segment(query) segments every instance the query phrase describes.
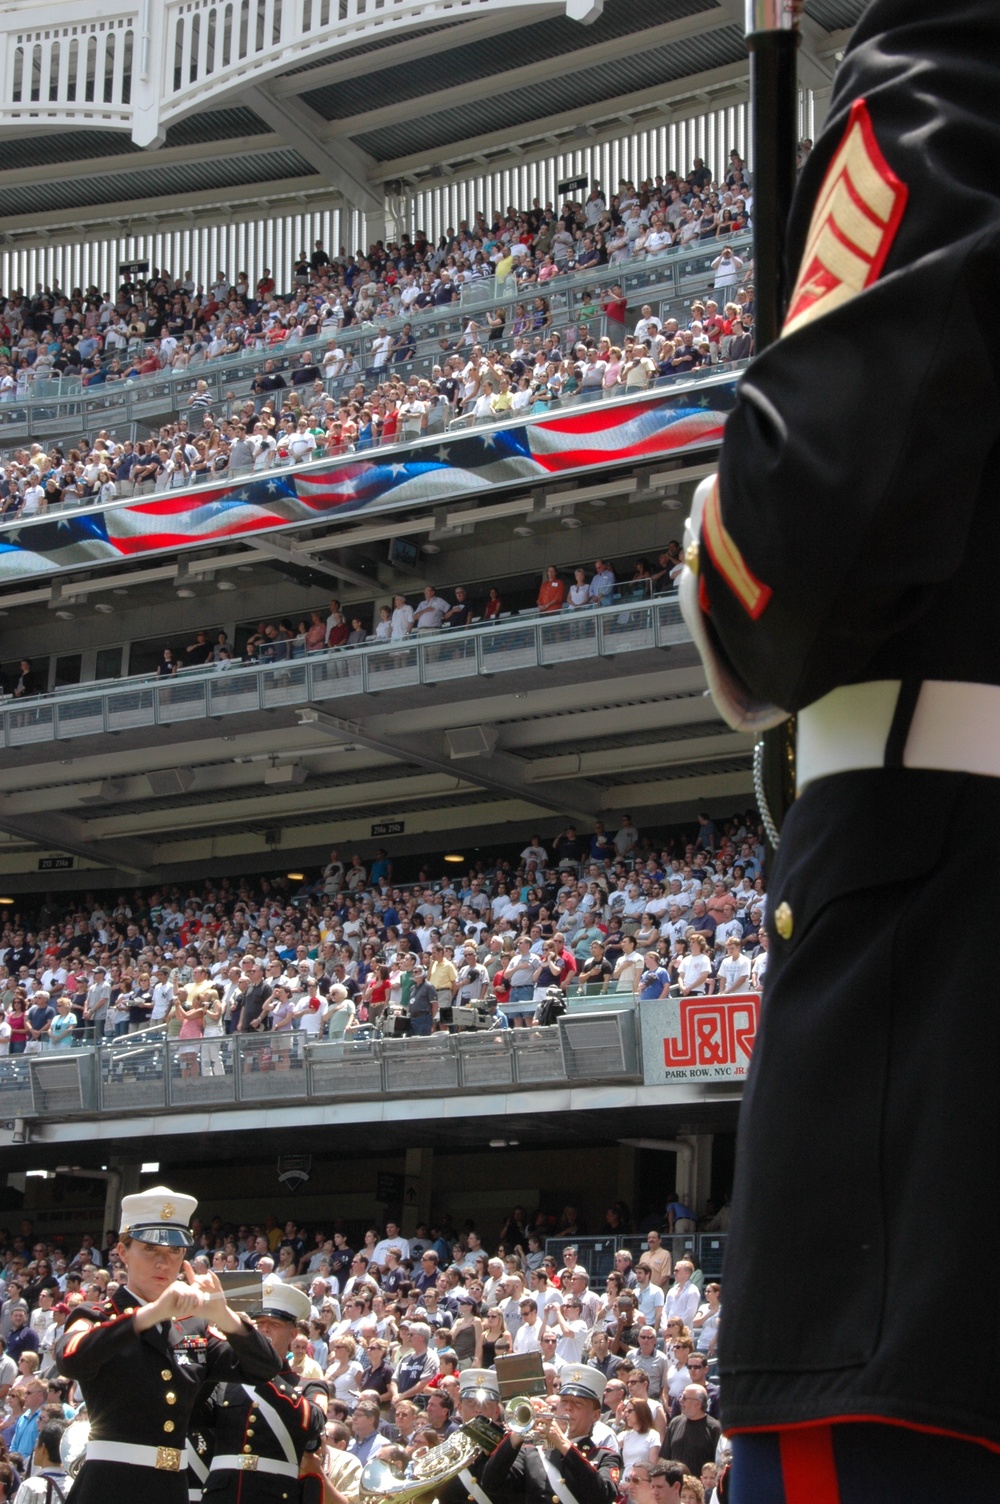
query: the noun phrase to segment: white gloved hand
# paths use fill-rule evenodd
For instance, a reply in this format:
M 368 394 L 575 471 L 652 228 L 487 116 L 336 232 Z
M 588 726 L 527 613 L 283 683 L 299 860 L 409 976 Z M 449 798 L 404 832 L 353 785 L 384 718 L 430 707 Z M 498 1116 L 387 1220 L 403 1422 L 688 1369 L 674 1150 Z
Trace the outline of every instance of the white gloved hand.
M 700 551 L 702 522 L 705 506 L 717 482 L 717 477 L 713 474 L 701 482 L 696 490 L 684 535 L 685 564 L 678 582 L 680 609 L 700 655 L 713 701 L 726 723 L 735 730 L 757 733 L 778 725 L 788 718 L 789 712 L 755 697 L 723 655 L 710 629 L 699 602 L 699 576 L 687 563 L 693 543 Z

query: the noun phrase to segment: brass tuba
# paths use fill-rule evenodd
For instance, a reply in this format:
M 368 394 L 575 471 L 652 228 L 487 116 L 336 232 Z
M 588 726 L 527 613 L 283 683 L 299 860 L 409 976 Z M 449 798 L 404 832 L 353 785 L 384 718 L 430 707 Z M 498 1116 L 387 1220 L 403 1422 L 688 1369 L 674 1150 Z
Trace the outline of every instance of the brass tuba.
M 75 1480 L 86 1458 L 86 1451 L 90 1433 L 90 1420 L 85 1416 L 74 1420 L 65 1429 L 60 1444 L 60 1458 L 67 1475 L 71 1480 Z
M 437 1489 L 470 1465 L 482 1448 L 475 1436 L 462 1427 L 437 1446 L 430 1447 L 411 1459 L 402 1473 L 377 1457 L 370 1460 L 362 1470 L 360 1481 L 359 1504 L 409 1504 L 424 1494 L 432 1499 Z

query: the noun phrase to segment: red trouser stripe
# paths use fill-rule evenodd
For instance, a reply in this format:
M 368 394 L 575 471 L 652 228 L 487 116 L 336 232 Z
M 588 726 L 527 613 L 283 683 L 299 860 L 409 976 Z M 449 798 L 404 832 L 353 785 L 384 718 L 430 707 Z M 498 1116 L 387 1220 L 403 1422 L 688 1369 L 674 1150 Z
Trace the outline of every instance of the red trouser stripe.
M 842 1504 L 833 1449 L 832 1429 L 828 1424 L 793 1430 L 779 1431 L 782 1474 L 786 1504 Z

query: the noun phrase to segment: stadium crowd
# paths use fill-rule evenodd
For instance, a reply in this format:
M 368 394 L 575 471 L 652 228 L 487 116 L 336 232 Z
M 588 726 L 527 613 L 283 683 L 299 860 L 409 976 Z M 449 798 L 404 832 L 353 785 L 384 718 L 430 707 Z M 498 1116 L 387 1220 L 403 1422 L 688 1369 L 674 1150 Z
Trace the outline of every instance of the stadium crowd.
M 289 617 L 260 621 L 248 632 L 241 656 L 225 630 L 199 630 L 183 650 L 168 644 L 157 668 L 159 677 L 171 677 L 183 668 L 228 667 L 237 661 L 274 663 L 314 653 L 377 642 L 394 642 L 497 620 L 506 608 L 498 586 L 487 586 L 485 596 L 474 603 L 463 584 L 447 589 L 452 601 L 439 594 L 437 585 L 427 585 L 412 604 L 404 593 L 396 592 L 390 605 L 378 607 L 370 628 L 365 625 L 372 607 L 345 608 L 339 598 L 331 598 L 326 609 L 314 609 L 294 623 Z M 649 600 L 654 594 L 672 590 L 682 566 L 679 544 L 673 539 L 658 556 L 655 567 L 643 556 L 619 578 L 611 561 L 596 559 L 592 568 L 580 564 L 570 569 L 547 565 L 533 605 L 519 608 L 518 614 L 553 615 L 609 605 L 621 601 Z
M 631 391 L 750 355 L 753 345 L 753 290 L 742 259 L 723 241 L 745 227 L 751 201 L 736 153 L 725 183 L 714 185 L 700 160 L 685 180 L 671 174 L 635 186 L 624 181 L 611 199 L 596 185 L 585 202 L 508 211 L 489 226 L 480 214 L 432 247 L 422 235 L 332 259 L 320 244 L 297 259 L 292 290 L 280 297 L 267 268 L 252 289 L 245 273 L 219 275 L 209 289 L 165 272 L 120 287 L 116 295 L 45 288 L 0 299 L 0 402 L 22 400 L 54 376 L 76 375 L 87 389 L 189 371 L 241 353 L 261 357 L 250 396 L 216 398 L 201 378 L 176 418 L 151 439 L 119 441 L 103 430 L 92 443 L 30 445 L 14 452 L 0 477 L 0 515 L 26 517 L 60 504 L 110 500 L 117 495 L 195 485 L 223 472 L 239 475 L 445 431 L 446 427 L 548 412 L 559 404 Z M 627 296 L 619 283 L 561 316 L 552 307 L 553 286 L 561 276 L 661 255 L 674 245 L 707 240 L 721 243 L 713 264 L 714 297 L 694 300 L 681 318 L 656 319 L 648 304 L 631 332 Z M 489 278 L 499 301 L 481 320 L 469 317 L 456 339 L 442 339 L 430 374 L 413 373 L 421 313 L 458 304 L 464 284 Z M 355 327 L 370 332 L 362 365 L 356 343 L 340 335 Z M 382 321 L 411 316 L 394 335 Z M 507 304 L 505 287 L 524 298 Z M 593 332 L 602 318 L 608 333 Z
M 696 1229 L 695 1213 L 673 1193 L 664 1210 L 644 1218 L 632 1233 L 629 1209 L 619 1202 L 607 1211 L 605 1231 L 616 1236 L 612 1269 L 591 1278 L 577 1207 L 527 1216 L 518 1205 L 485 1244 L 472 1221 L 457 1230 L 447 1213 L 404 1238 L 397 1222 L 320 1223 L 310 1228 L 269 1216 L 256 1225 L 194 1220 L 193 1271 L 258 1271 L 268 1282 L 295 1282 L 308 1293 L 310 1309 L 294 1329 L 287 1355 L 296 1383 L 326 1388 L 325 1469 L 342 1493 L 357 1500 L 363 1465 L 393 1447 L 415 1450 L 440 1445 L 464 1419 L 462 1375 L 481 1389 L 496 1385 L 496 1359 L 507 1354 L 538 1354 L 550 1404 L 558 1396 L 563 1372 L 583 1366 L 598 1370 L 605 1383 L 595 1438 L 622 1456 L 621 1504 L 701 1504 L 712 1497 L 721 1438 L 714 1358 L 722 1312 L 720 1286 L 696 1267 L 693 1249 L 674 1261 L 670 1233 Z M 81 1407 L 78 1388 L 60 1376 L 54 1348 L 75 1305 L 102 1302 L 124 1279 L 112 1230 L 100 1248 L 94 1238 L 38 1237 L 27 1219 L 15 1235 L 0 1230 L 0 1495 L 12 1499 L 47 1423 L 72 1419 Z M 725 1228 L 727 1209 L 706 1207 L 705 1229 Z M 554 1241 L 560 1257 L 544 1251 Z
M 422 870 L 413 885 L 399 886 L 384 848 L 370 860 L 333 851 L 321 872 L 294 885 L 288 877 L 209 881 L 105 899 L 90 893 L 62 909 L 47 899 L 36 912 L 10 912 L 0 933 L 0 1052 L 15 1055 L 110 1040 L 153 1025 L 192 1046 L 178 1049 L 183 1074 L 221 1074 L 225 1068 L 221 1042 L 227 1033 L 268 1037 L 271 1069 L 287 1069 L 298 1043 L 365 1028 L 420 1036 L 456 1028 L 453 1015 L 474 1024 L 522 1028 L 542 1017 L 552 994 L 595 996 L 620 991 L 644 1000 L 760 989 L 767 961 L 762 840 L 754 816 L 729 818 L 720 827 L 704 813 L 692 838 L 680 833 L 655 841 L 623 815 L 615 832 L 597 820 L 588 835 L 569 825 L 544 844 L 537 834 L 517 855 L 478 862 L 459 879 Z

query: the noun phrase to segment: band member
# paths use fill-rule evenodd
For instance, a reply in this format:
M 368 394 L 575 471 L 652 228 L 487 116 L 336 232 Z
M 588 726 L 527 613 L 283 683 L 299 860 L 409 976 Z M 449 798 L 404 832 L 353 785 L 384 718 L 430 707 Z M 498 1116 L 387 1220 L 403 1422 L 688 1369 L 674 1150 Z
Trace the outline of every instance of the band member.
M 126 1269 L 126 1281 L 102 1304 L 75 1307 L 54 1348 L 59 1372 L 79 1382 L 91 1424 L 87 1452 L 72 1493 L 79 1504 L 132 1504 L 140 1496 L 146 1504 L 188 1504 L 185 1448 L 190 1416 L 203 1385 L 230 1379 L 256 1382 L 277 1374 L 280 1364 L 270 1343 L 247 1319 L 230 1310 L 217 1277 L 211 1273 L 195 1276 L 184 1255 L 194 1242 L 188 1226 L 197 1204 L 195 1198 L 160 1187 L 122 1198 L 123 1229 L 115 1254 Z
M 561 1371 L 561 1391 L 553 1411 L 540 1407 L 534 1433 L 539 1438 L 537 1446 L 510 1432 L 485 1462 L 481 1477 L 482 1489 L 495 1504 L 505 1497 L 546 1504 L 555 1498 L 558 1504 L 614 1504 L 618 1492 L 622 1463 L 619 1453 L 593 1440 L 592 1432 L 599 1416 L 606 1379 L 597 1369 L 569 1364 Z
M 495 1370 L 469 1368 L 459 1374 L 459 1416 L 462 1424 L 474 1426 L 477 1421 L 485 1421 L 502 1429 L 499 1387 Z M 438 1488 L 437 1493 L 438 1504 L 491 1504 L 489 1496 L 482 1487 L 480 1481 L 487 1459 L 487 1451 L 478 1454 L 466 1468 Z
M 680 595 L 719 707 L 732 726 L 759 731 L 797 712 L 796 797 L 785 822 L 768 888 L 769 955 L 761 1022 L 744 1099 L 726 1261 L 726 1310 L 719 1341 L 723 1423 L 734 1444 L 733 1501 L 868 1500 L 920 1504 L 940 1497 L 942 1477 L 955 1498 L 1000 1498 L 1000 1400 L 994 1370 L 1000 1331 L 997 1271 L 1000 1206 L 981 1192 L 1000 1172 L 994 1060 L 1000 1047 L 995 989 L 983 989 L 978 939 L 993 917 L 985 895 L 970 896 L 946 963 L 927 971 L 926 944 L 959 885 L 990 862 L 1000 821 L 1000 601 L 995 586 L 1000 530 L 996 491 L 998 350 L 995 285 L 1000 205 L 994 162 L 999 145 L 1000 9 L 993 0 L 871 0 L 839 67 L 825 129 L 802 169 L 788 233 L 792 289 L 782 334 L 745 374 L 727 424 L 718 478 L 695 496 Z M 959 1386 L 942 1386 L 925 1356 L 927 1197 L 945 1187 L 956 1238 L 973 1229 L 984 1254 L 976 1287 L 990 1291 Z M 776 1287 L 766 1228 L 781 1224 L 784 1260 L 797 1271 L 794 1301 Z
M 228 1383 L 218 1386 L 212 1397 L 210 1413 L 213 1452 L 204 1497 L 206 1504 L 254 1504 L 258 1501 L 297 1501 L 301 1498 L 300 1477 L 302 1458 L 321 1449 L 327 1392 L 325 1383 L 308 1381 L 301 1386 L 287 1358 L 298 1320 L 308 1320 L 311 1306 L 304 1290 L 267 1278 L 262 1285 L 262 1305 L 254 1320 L 257 1329 L 267 1338 L 281 1362 L 280 1373 L 269 1381 L 256 1383 Z

